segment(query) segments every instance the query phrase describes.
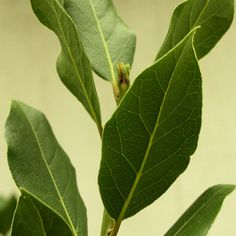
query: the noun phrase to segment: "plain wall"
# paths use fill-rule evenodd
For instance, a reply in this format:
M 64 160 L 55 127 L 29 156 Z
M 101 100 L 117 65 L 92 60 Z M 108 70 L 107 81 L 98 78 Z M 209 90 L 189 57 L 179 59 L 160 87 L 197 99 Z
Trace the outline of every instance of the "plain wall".
M 6 148 L 4 137 L 4 124 L 8 114 L 11 99 L 16 99 L 24 102 L 42 111 L 46 114 L 61 145 L 68 154 L 77 170 L 77 176 L 79 188 L 88 210 L 89 236 L 99 235 L 101 219 L 103 208 L 98 191 L 97 176 L 100 159 L 100 139 L 94 124 L 83 108 L 62 84 L 57 75 L 55 67 L 56 59 L 60 51 L 58 40 L 54 34 L 38 22 L 32 11 L 28 0 L 0 0 L 0 194 L 8 195 L 13 192 L 18 192 L 13 181 L 7 165 Z M 236 20 L 233 24 L 228 32 L 209 55 L 202 59 L 200 63 L 203 80 L 203 119 L 198 148 L 194 155 L 188 168 L 162 197 L 154 203 L 133 217 L 123 222 L 118 236 L 141 236 L 162 235 L 184 211 L 204 190 L 213 185 L 223 183 L 236 183 L 236 64 Z M 180 1 L 175 0 L 116 0 L 115 4 L 121 16 L 126 22 L 137 33 L 137 46 L 131 79 L 132 80 L 144 69 L 153 62 L 155 56 L 166 34 L 170 18 L 174 8 Z M 208 236 L 236 235 L 236 191 L 227 198 L 219 215 Z M 106 82 L 95 76 L 97 88 L 100 99 L 104 123 L 108 120 L 115 107 L 111 86 Z

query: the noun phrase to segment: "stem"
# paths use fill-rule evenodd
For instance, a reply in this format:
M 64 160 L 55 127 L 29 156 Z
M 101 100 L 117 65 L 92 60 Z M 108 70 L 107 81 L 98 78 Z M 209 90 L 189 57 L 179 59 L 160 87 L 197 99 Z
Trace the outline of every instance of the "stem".
M 104 208 L 103 217 L 101 231 L 100 236 L 116 236 L 120 227 L 121 223 L 121 221 L 119 221 L 115 222 L 115 220 L 111 218 L 105 209 Z M 121 95 L 123 96 L 127 91 L 128 86 L 129 88 L 129 83 L 128 78 L 127 76 L 125 83 L 128 82 L 127 84 L 127 88 L 123 89 L 123 91 L 121 91 L 119 86 L 117 82 L 118 81 L 113 81 L 112 85 L 113 87 L 114 96 L 118 107 L 119 104 L 121 99 Z M 101 138 L 102 138 L 102 128 L 100 132 L 100 130 L 99 127 L 98 127 Z M 123 94 L 120 93 L 123 92 Z M 122 83 L 121 84 L 122 86 Z
M 111 236 L 117 236 L 117 234 L 119 230 L 121 223 L 122 222 L 119 221 L 115 222 L 115 223 L 113 227 L 112 232 L 108 235 Z
M 109 230 L 111 230 L 112 229 L 114 224 L 114 220 L 110 217 L 106 210 L 104 208 L 102 223 L 101 231 L 100 236 L 107 236 L 109 232 Z M 101 124 L 97 124 L 98 131 L 101 139 L 102 141 L 103 129 L 103 128 Z
M 113 229 L 114 224 L 114 220 L 110 217 L 106 210 L 104 209 L 103 215 L 102 226 L 100 236 L 108 236 L 108 235 L 110 236 L 109 232 L 112 228 Z
M 117 106 L 118 106 L 119 102 L 120 94 L 120 89 L 117 82 L 116 83 L 112 83 L 114 96 Z
M 104 207 L 102 223 L 101 228 L 100 236 L 109 236 L 112 229 L 112 232 L 114 227 L 115 222 L 114 219 L 111 218 L 107 212 L 105 208 Z M 119 88 L 117 83 L 113 81 L 112 86 L 113 84 L 113 90 L 115 99 L 118 105 L 117 99 L 119 96 Z M 102 140 L 102 135 L 103 133 L 102 128 L 101 128 L 98 126 L 99 133 Z

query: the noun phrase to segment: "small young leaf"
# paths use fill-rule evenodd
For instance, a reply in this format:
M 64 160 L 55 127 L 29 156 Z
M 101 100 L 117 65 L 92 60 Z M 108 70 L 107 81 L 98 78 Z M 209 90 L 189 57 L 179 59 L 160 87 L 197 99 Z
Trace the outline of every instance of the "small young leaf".
M 189 158 L 196 149 L 201 122 L 202 91 L 201 90 L 201 77 L 196 56 L 193 46 L 193 31 L 185 39 L 166 55 L 138 76 L 134 83 L 121 102 L 118 108 L 106 125 L 104 130 L 102 152 L 102 158 L 99 176 L 99 181 L 100 191 L 104 205 L 110 216 L 117 220 L 118 225 L 123 219 L 133 215 L 154 201 L 164 193 L 175 180 L 185 169 L 189 162 Z
M 12 104 L 10 114 L 7 120 L 6 127 L 6 138 L 8 146 L 8 160 L 10 169 L 14 179 L 19 188 L 23 189 L 26 193 L 35 198 L 43 204 L 50 208 L 60 216 L 68 225 L 71 230 L 73 235 L 86 236 L 87 234 L 86 209 L 80 195 L 77 187 L 75 171 L 67 155 L 58 143 L 45 116 L 39 111 L 20 102 L 14 101 Z
M 75 22 L 81 36 L 81 39 L 89 59 L 95 72 L 104 79 L 111 82 L 115 80 L 117 76 L 117 63 L 132 64 L 136 41 L 135 35 L 123 22 L 118 15 L 111 0 L 104 0 L 100 1 L 92 0 L 65 0 L 64 5 L 65 9 Z
M 212 187 L 207 190 L 196 200 L 170 229 L 164 236 L 189 236 L 191 235 L 206 236 L 220 209 L 226 196 L 234 190 L 235 186 L 231 185 L 217 185 Z
M 33 202 L 37 209 L 41 217 L 45 231 L 47 236 L 72 236 L 72 232 L 71 231 L 65 222 L 54 212 L 35 199 L 32 198 Z
M 12 197 L 6 198 L 0 197 L 0 233 L 5 234 L 10 230 L 11 225 L 14 212 L 16 207 L 16 203 L 17 203 L 16 199 L 14 196 L 10 196 Z
M 36 236 L 46 236 L 46 232 L 44 230 L 43 223 L 38 211 L 32 202 L 31 199 L 23 195 L 23 196 L 20 197 L 14 217 L 14 219 L 12 227 L 12 236 L 31 236 L 29 235 Z
M 197 26 L 201 26 L 197 33 L 195 37 L 194 44 L 196 51 L 197 55 L 199 59 L 206 55 L 215 45 L 220 39 L 230 26 L 232 22 L 233 18 L 234 10 L 234 0 L 189 0 L 180 4 L 175 10 L 172 17 L 168 33 L 166 38 L 156 58 L 157 59 L 161 57 L 165 54 L 186 36 L 193 28 Z
M 64 9 L 61 1 L 53 0 L 31 0 L 32 7 L 39 20 L 43 24 L 56 33 L 60 41 L 62 49 L 61 53 L 57 61 L 57 67 L 58 73 L 62 81 L 66 86 L 79 101 L 83 104 L 85 108 L 96 123 L 100 127 L 101 122 L 100 111 L 100 107 L 94 83 L 92 76 L 92 72 L 91 67 L 80 40 L 78 32 L 75 25 Z

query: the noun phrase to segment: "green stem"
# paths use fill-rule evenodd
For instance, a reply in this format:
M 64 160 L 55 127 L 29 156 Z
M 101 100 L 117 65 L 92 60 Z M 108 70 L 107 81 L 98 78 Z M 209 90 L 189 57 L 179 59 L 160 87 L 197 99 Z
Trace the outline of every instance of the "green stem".
M 114 220 L 110 217 L 106 210 L 104 208 L 102 223 L 100 236 L 105 236 L 109 235 L 109 230 L 111 230 L 112 229 L 114 224 Z M 101 125 L 97 125 L 98 131 L 101 139 L 102 139 L 103 131 L 103 127 Z
M 113 232 L 113 228 L 115 223 L 114 219 L 111 218 L 107 212 L 105 208 L 104 209 L 102 222 L 100 236 L 109 236 L 112 229 Z M 113 81 L 113 90 L 116 102 L 117 102 L 117 106 L 118 105 L 117 98 L 119 93 L 119 89 L 117 83 L 114 83 Z M 102 140 L 102 136 L 103 132 L 100 132 L 100 130 L 98 126 L 99 133 Z
M 121 222 L 116 221 L 110 234 L 108 235 L 111 236 L 117 236 L 121 223 Z
M 117 82 L 113 83 L 112 82 L 114 97 L 117 105 L 118 107 L 120 95 L 120 89 Z
M 100 236 L 116 236 L 120 227 L 121 222 L 115 222 L 115 220 L 111 218 L 105 209 L 104 208 L 103 217 L 101 231 Z M 125 88 L 123 83 L 120 84 L 120 87 L 117 82 L 118 81 L 113 81 L 112 85 L 115 98 L 118 107 L 121 99 L 127 91 L 127 90 L 129 86 L 129 80 L 127 75 L 125 78 Z M 102 132 L 99 132 L 101 137 L 102 139 Z M 123 78 L 123 74 L 121 74 L 121 75 Z M 123 82 L 123 81 L 124 80 L 120 81 Z
M 109 233 L 113 228 L 114 224 L 114 220 L 110 217 L 106 210 L 104 208 L 103 217 L 101 231 L 100 236 L 106 236 L 110 235 Z

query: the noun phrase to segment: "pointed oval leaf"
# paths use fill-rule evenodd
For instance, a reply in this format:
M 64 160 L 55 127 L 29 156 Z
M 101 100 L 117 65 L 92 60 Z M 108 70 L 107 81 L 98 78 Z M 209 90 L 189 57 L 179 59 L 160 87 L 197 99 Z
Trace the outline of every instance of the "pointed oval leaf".
M 37 210 L 37 209 L 32 202 L 31 199 L 25 196 L 21 196 L 18 203 L 16 211 L 14 217 L 14 219 L 12 227 L 12 236 L 30 236 L 28 235 L 37 236 L 46 236 L 46 232 L 44 230 L 43 223 L 41 219 L 40 215 Z
M 91 67 L 87 57 L 85 53 L 75 25 L 63 7 L 61 1 L 53 0 L 31 0 L 32 7 L 36 15 L 41 22 L 43 24 L 53 31 L 58 37 L 60 41 L 62 49 L 61 53 L 57 61 L 57 67 L 58 73 L 62 81 L 65 85 L 79 101 L 83 104 L 85 108 L 96 123 L 99 127 L 101 123 L 100 112 L 100 107 L 92 75 Z
M 7 120 L 6 127 L 6 138 L 8 146 L 8 161 L 11 172 L 17 185 L 30 195 L 37 199 L 43 204 L 48 207 L 60 216 L 69 226 L 74 236 L 76 235 L 87 236 L 86 209 L 78 191 L 75 171 L 67 155 L 58 143 L 45 116 L 37 110 L 20 102 L 14 101 L 12 104 L 10 114 Z
M 201 107 L 202 103 L 201 78 L 197 60 L 192 44 L 193 36 L 192 31 L 179 45 L 138 76 L 133 85 L 121 102 L 117 110 L 105 126 L 102 150 L 102 159 L 99 176 L 99 180 L 100 192 L 106 209 L 111 217 L 115 218 L 119 224 L 123 219 L 131 216 L 150 204 L 164 193 L 180 174 L 184 171 L 188 164 L 190 155 L 192 155 L 196 148 L 201 122 Z
M 104 0 L 100 1 L 94 0 L 65 0 L 63 5 L 76 24 L 81 36 L 81 39 L 91 64 L 95 72 L 104 79 L 111 82 L 115 80 L 117 76 L 117 65 L 122 62 L 125 64 L 132 64 L 136 41 L 135 35 L 123 22 L 118 15 L 111 0 Z
M 221 207 L 226 196 L 230 194 L 236 187 L 232 185 L 217 185 L 212 187 L 207 190 L 196 200 L 170 229 L 164 236 L 189 236 L 191 235 L 206 236 L 218 213 Z
M 156 58 L 157 59 L 161 57 L 165 54 L 186 36 L 193 28 L 197 26 L 201 26 L 197 33 L 195 37 L 194 44 L 197 54 L 199 59 L 206 55 L 215 45 L 220 39 L 230 26 L 232 22 L 233 18 L 234 10 L 234 0 L 189 0 L 184 2 L 177 7 L 174 12 L 170 24 L 169 31 L 165 40 Z
M 11 225 L 13 217 L 14 212 L 16 207 L 17 202 L 15 196 L 12 196 L 7 198 L 3 197 L 0 197 L 0 233 L 5 234 L 10 230 Z

